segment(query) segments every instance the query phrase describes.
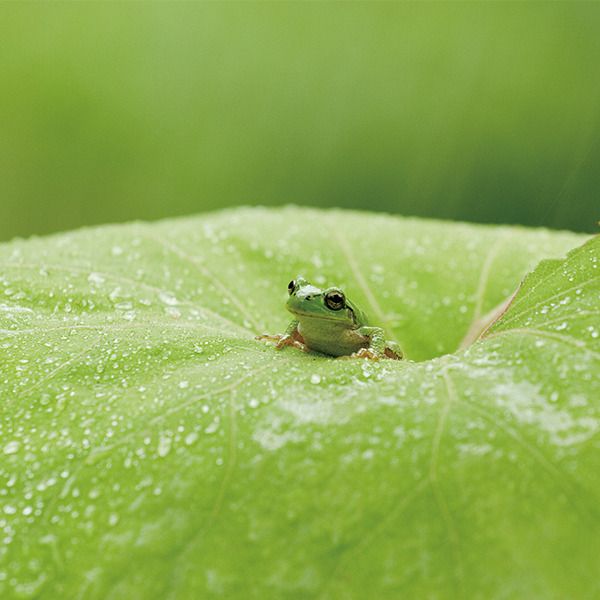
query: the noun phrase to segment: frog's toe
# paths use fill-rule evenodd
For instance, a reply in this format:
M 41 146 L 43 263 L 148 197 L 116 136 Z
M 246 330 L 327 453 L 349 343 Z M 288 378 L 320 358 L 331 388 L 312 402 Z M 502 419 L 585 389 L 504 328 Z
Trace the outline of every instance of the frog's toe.
M 290 345 L 304 352 L 308 352 L 311 350 L 305 344 L 297 340 L 292 340 L 294 341 L 289 344 Z
M 379 360 L 382 356 L 368 348 L 361 348 L 356 352 L 351 355 L 352 358 L 363 358 L 371 360 Z
M 285 335 L 280 337 L 279 341 L 276 343 L 275 347 L 278 349 L 282 349 L 287 346 L 293 347 L 301 350 L 307 352 L 309 351 L 308 347 L 300 340 L 293 336 Z
M 255 339 L 268 343 L 272 343 L 276 349 L 280 350 L 286 346 L 291 346 L 295 345 L 295 342 L 291 336 L 282 334 L 264 334 L 255 337 Z
M 279 337 L 278 335 L 278 340 L 275 346 L 277 349 L 281 349 L 287 346 L 293 345 L 294 341 L 289 335 L 280 335 Z
M 269 342 L 279 343 L 282 337 L 282 335 L 278 334 L 263 334 L 255 336 L 255 339 L 260 341 Z

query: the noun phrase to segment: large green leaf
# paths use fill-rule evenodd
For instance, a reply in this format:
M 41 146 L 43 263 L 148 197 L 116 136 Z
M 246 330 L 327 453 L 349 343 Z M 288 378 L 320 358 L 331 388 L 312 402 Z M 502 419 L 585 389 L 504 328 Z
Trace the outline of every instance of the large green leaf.
M 0 596 L 58 598 L 455 598 L 591 598 L 600 595 L 600 411 L 599 240 L 567 233 L 434 222 L 356 213 L 293 209 L 247 209 L 154 224 L 117 225 L 0 246 L 1 531 Z M 287 281 L 300 273 L 316 283 L 338 283 L 404 346 L 408 361 L 339 360 L 289 349 L 280 352 L 253 339 L 258 332 L 282 332 L 289 318 L 284 309 Z M 461 344 L 517 286 L 525 273 L 547 257 L 526 279 L 506 313 L 474 345 Z

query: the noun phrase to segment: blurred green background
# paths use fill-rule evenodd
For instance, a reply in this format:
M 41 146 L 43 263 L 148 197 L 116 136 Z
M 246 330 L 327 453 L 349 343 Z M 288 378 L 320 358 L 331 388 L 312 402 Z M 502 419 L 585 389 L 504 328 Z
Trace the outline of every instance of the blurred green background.
M 600 214 L 600 3 L 401 3 L 155 3 L 3 4 L 0 9 L 0 239 L 73 228 L 81 225 L 186 214 L 239 204 L 302 204 L 364 208 L 407 214 L 485 222 L 517 223 L 593 231 Z

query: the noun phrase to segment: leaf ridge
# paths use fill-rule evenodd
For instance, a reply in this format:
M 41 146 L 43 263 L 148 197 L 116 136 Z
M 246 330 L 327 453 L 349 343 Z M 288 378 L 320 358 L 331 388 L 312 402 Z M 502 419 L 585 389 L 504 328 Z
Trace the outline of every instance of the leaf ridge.
M 0 263 L 0 268 L 7 268 L 39 270 L 41 266 L 46 269 L 63 272 L 76 273 L 87 275 L 92 271 L 103 277 L 119 282 L 134 286 L 139 289 L 145 289 L 156 294 L 172 294 L 169 290 L 130 278 L 106 271 L 101 271 L 88 268 L 51 264 L 38 265 L 27 263 Z M 253 335 L 252 331 L 220 314 L 213 311 L 203 306 L 188 300 L 178 300 L 177 304 L 181 306 L 187 306 L 207 315 L 223 321 L 234 327 L 244 330 L 247 333 Z
M 138 323 L 123 323 L 73 324 L 50 327 L 45 327 L 41 329 L 31 328 L 11 330 L 0 329 L 0 335 L 5 335 L 8 337 L 17 337 L 21 335 L 42 334 L 55 331 L 91 330 L 112 331 L 140 330 L 157 328 L 157 329 L 204 330 L 214 331 L 228 336 L 232 335 L 231 331 L 223 330 L 201 322 L 173 323 L 166 321 L 146 321 Z
M 571 481 L 570 475 L 553 464 L 536 445 L 528 441 L 499 414 L 492 414 L 492 412 L 463 397 L 459 401 L 472 411 L 478 414 L 492 425 L 505 433 L 521 446 L 540 466 L 552 479 L 563 493 L 571 506 L 575 509 L 582 521 L 584 516 L 589 517 L 594 517 L 597 523 L 599 517 L 590 513 L 586 508 L 582 510 L 580 503 L 575 501 L 579 494 L 577 488 Z M 564 481 L 569 483 L 565 485 Z
M 441 374 L 446 389 L 445 402 L 439 416 L 433 440 L 429 472 L 429 479 L 435 500 L 447 530 L 455 566 L 454 574 L 459 592 L 460 597 L 464 597 L 464 572 L 460 538 L 446 499 L 440 488 L 438 480 L 438 468 L 440 445 L 450 410 L 457 398 L 457 394 L 446 367 Z
M 148 239 L 153 241 L 172 253 L 176 255 L 182 260 L 190 264 L 205 277 L 209 279 L 229 300 L 236 308 L 242 317 L 254 327 L 254 334 L 258 334 L 263 329 L 244 305 L 240 303 L 236 295 L 231 293 L 231 290 L 221 282 L 219 278 L 207 267 L 194 257 L 188 254 L 175 244 L 161 237 L 155 236 L 145 233 L 144 236 Z
M 361 270 L 358 265 L 350 247 L 345 239 L 341 234 L 338 228 L 332 228 L 333 234 L 345 258 L 358 285 L 363 292 L 377 318 L 386 331 L 386 335 L 390 341 L 397 341 L 388 317 L 384 312 L 363 275 Z
M 486 339 L 490 339 L 509 334 L 520 334 L 531 335 L 537 337 L 541 337 L 558 341 L 577 347 L 578 349 L 583 350 L 591 356 L 600 361 L 600 353 L 591 349 L 583 342 L 566 334 L 555 333 L 528 327 L 524 327 L 522 328 L 518 328 L 503 330 L 490 334 Z
M 507 234 L 504 234 L 497 237 L 496 239 L 490 248 L 486 256 L 480 272 L 475 297 L 475 303 L 474 312 L 471 324 L 467 330 L 475 324 L 481 317 L 483 302 L 486 290 L 488 284 L 491 267 L 503 244 Z
M 542 260 L 538 267 L 542 264 L 551 264 L 552 268 L 548 273 L 537 282 L 532 285 L 523 295 L 518 298 L 516 298 L 511 308 L 515 308 L 529 297 L 537 289 L 555 275 L 559 267 L 568 265 L 578 254 L 578 252 L 587 246 L 588 244 L 591 245 L 600 241 L 600 236 L 593 236 L 583 246 L 570 250 L 564 259 L 550 259 Z M 527 275 L 525 277 L 521 284 L 521 287 L 535 271 L 535 269 Z
M 378 522 L 377 526 L 369 530 L 368 534 L 360 539 L 356 545 L 341 556 L 332 570 L 330 575 L 318 593 L 317 598 L 320 599 L 328 598 L 327 592 L 334 583 L 334 581 L 343 568 L 346 563 L 353 557 L 364 553 L 387 528 L 387 525 L 402 514 L 423 492 L 429 484 L 428 479 L 422 479 L 401 500 L 395 503 L 393 508 Z
M 590 284 L 600 280 L 600 276 L 596 276 L 577 285 L 573 286 L 540 301 L 526 309 L 521 311 L 514 311 L 512 310 L 515 305 L 509 308 L 511 316 L 506 318 L 502 318 L 498 323 L 498 327 L 502 327 L 512 322 L 542 305 L 546 304 L 576 290 L 586 287 Z
M 54 376 L 80 358 L 88 353 L 98 342 L 101 336 L 97 336 L 93 342 L 85 347 L 83 350 L 73 355 L 55 368 L 49 373 L 34 384 L 25 390 L 21 390 L 18 397 L 22 399 L 40 387 L 40 386 L 49 382 L 54 378 Z
M 200 401 L 209 398 L 216 398 L 227 392 L 235 389 L 241 385 L 247 380 L 258 375 L 262 372 L 268 369 L 271 365 L 267 364 L 243 375 L 238 379 L 209 393 L 197 396 L 193 396 L 187 400 L 175 406 L 171 406 L 148 420 L 148 424 L 158 424 L 168 416 L 175 414 Z M 88 463 L 93 463 L 104 454 L 124 445 L 128 441 L 135 436 L 135 432 L 129 432 L 122 436 L 118 442 L 92 450 L 85 460 Z

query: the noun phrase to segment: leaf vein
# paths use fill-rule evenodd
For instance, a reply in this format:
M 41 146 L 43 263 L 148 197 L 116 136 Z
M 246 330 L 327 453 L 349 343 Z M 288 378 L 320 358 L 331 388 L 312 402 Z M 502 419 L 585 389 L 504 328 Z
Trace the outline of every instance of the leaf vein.
M 349 266 L 354 278 L 366 297 L 374 313 L 386 331 L 386 335 L 390 341 L 397 341 L 388 317 L 381 307 L 363 274 L 348 243 L 337 228 L 332 228 L 333 234 Z
M 542 305 L 547 304 L 573 291 L 587 287 L 590 284 L 600 279 L 599 275 L 562 291 L 534 304 L 525 310 L 515 312 L 508 318 L 499 322 L 499 326 L 505 326 Z M 514 309 L 514 305 L 508 309 Z
M 188 254 L 175 244 L 160 237 L 143 234 L 146 238 L 153 241 L 191 265 L 200 273 L 216 286 L 219 290 L 232 304 L 243 318 L 254 327 L 256 334 L 263 329 L 263 328 L 248 310 L 246 306 L 240 302 L 237 296 L 231 292 L 230 288 L 222 283 L 215 273 L 210 270 L 207 266 L 203 264 L 194 257 Z

